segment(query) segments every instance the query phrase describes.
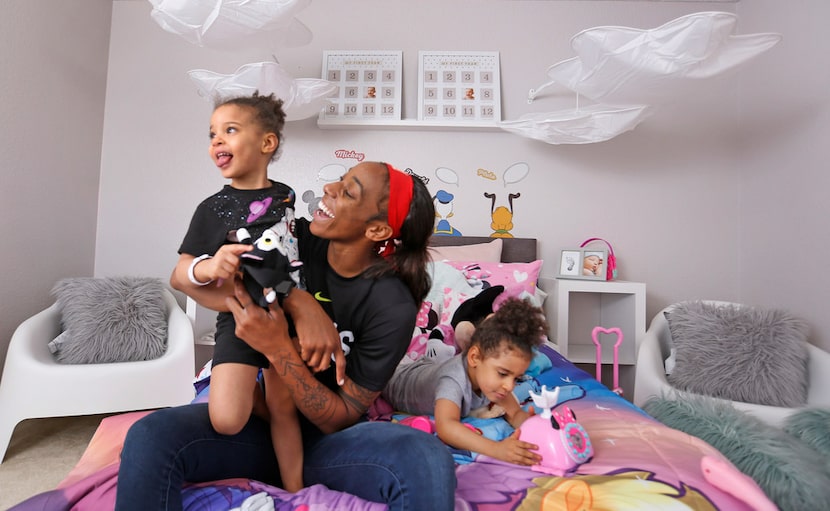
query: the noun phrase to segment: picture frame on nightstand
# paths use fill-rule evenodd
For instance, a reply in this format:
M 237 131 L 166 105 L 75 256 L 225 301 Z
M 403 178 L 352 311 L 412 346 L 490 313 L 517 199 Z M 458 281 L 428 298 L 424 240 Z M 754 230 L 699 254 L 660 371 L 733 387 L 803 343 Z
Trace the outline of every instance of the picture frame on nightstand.
M 561 250 L 560 261 L 557 278 L 569 279 L 592 280 L 606 280 L 607 272 L 606 268 L 608 251 L 606 249 L 588 248 L 581 247 L 579 248 L 567 248 Z

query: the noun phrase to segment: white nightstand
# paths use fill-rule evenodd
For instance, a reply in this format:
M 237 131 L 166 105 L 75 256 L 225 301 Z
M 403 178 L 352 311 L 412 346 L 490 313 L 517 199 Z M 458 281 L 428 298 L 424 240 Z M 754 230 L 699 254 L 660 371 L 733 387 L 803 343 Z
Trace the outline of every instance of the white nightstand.
M 591 364 L 591 369 L 581 365 L 593 375 L 596 362 L 596 348 L 592 341 L 593 327 L 620 328 L 625 338 L 619 349 L 619 357 L 621 381 L 626 397 L 633 398 L 633 371 L 636 360 L 636 341 L 646 333 L 646 312 L 645 307 L 646 285 L 640 282 L 552 279 L 545 279 L 546 290 L 549 294 L 545 304 L 545 312 L 551 328 L 551 340 L 559 352 L 575 364 Z M 613 345 L 616 336 L 600 335 L 599 339 L 602 345 L 603 372 L 611 370 L 613 359 Z M 610 387 L 610 379 L 602 378 Z

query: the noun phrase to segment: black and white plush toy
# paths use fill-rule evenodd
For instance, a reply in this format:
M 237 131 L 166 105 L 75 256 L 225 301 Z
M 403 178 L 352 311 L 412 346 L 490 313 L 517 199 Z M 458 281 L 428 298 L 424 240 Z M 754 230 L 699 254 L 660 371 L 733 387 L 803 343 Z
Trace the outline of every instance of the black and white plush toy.
M 276 300 L 284 298 L 292 288 L 300 283 L 300 269 L 302 264 L 298 259 L 297 241 L 292 232 L 293 216 L 287 209 L 283 220 L 263 232 L 257 240 L 253 241 L 247 229 L 243 228 L 236 230 L 234 236 L 239 243 L 254 244 L 254 249 L 241 255 L 244 285 L 251 296 L 259 305 L 266 308 Z

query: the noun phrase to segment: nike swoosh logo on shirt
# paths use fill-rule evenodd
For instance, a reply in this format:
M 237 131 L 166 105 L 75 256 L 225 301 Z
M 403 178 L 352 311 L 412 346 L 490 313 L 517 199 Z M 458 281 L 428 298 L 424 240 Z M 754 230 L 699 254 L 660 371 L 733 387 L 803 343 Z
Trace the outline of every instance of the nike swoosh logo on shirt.
M 317 301 L 322 302 L 332 302 L 332 300 L 323 296 L 321 291 L 317 291 L 314 295 L 314 297 Z

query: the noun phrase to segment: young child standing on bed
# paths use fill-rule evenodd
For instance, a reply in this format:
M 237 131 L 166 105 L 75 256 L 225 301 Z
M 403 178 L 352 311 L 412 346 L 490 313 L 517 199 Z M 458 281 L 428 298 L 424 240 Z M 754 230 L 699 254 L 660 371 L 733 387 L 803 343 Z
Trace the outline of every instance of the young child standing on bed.
M 290 215 L 286 220 L 293 218 L 295 193 L 288 185 L 268 179 L 268 164 L 274 160 L 281 145 L 285 116 L 280 99 L 255 93 L 251 96 L 229 99 L 217 104 L 211 116 L 209 154 L 224 178 L 231 180 L 220 191 L 206 199 L 197 207 L 179 251 L 180 257 L 171 277 L 171 285 L 209 307 L 224 311 L 224 295 L 211 292 L 224 282 L 231 283 L 240 266 L 242 255 L 254 246 L 234 242 L 233 231 L 245 227 L 254 241 L 266 230 Z M 219 434 L 234 435 L 242 429 L 254 410 L 259 390 L 256 380 L 260 368 L 269 366 L 268 359 L 236 336 L 234 317 L 228 312 L 218 312 L 208 408 L 212 426 Z M 303 487 L 302 474 L 303 453 L 297 411 L 286 388 L 265 388 L 267 411 L 256 409 L 257 413 L 270 419 L 272 441 L 279 460 L 280 473 L 286 491 L 296 492 Z M 210 302 L 213 295 L 222 296 L 220 305 Z
M 541 309 L 532 305 L 529 301 L 510 298 L 503 302 L 498 310 L 480 323 L 472 334 L 471 343 L 463 352 L 442 362 L 424 356 L 413 363 L 400 365 L 383 392 L 383 397 L 397 410 L 418 415 L 434 414 L 436 434 L 445 443 L 455 448 L 468 450 L 507 462 L 528 466 L 540 463 L 542 457 L 531 451 L 538 450 L 538 446 L 519 440 L 519 426 L 531 415 L 522 409 L 512 392 L 517 379 L 525 373 L 532 360 L 534 348 L 540 346 L 548 327 Z M 462 417 L 468 416 L 471 410 L 491 404 L 504 408 L 506 419 L 516 430 L 508 437 L 500 441 L 491 440 L 470 429 L 461 422 Z

